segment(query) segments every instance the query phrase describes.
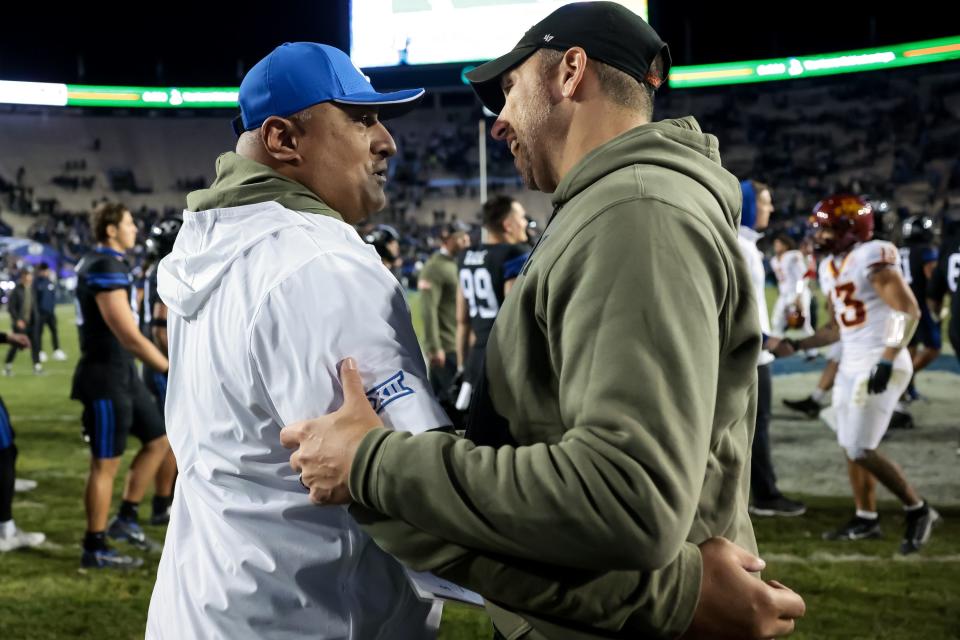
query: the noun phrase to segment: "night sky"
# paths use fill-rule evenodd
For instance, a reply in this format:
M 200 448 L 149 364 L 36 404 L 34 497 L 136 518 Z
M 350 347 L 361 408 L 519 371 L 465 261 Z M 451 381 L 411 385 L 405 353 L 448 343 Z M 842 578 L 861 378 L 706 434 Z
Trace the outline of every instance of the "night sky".
M 0 11 L 0 79 L 96 84 L 190 85 L 237 85 L 245 71 L 280 42 L 299 40 L 324 42 L 347 49 L 349 45 L 348 0 L 324 0 L 258 3 L 234 2 L 90 3 L 64 8 L 57 4 L 9 0 Z M 943 7 L 931 2 L 854 2 L 809 0 L 800 2 L 716 2 L 671 0 L 650 0 L 650 20 L 671 47 L 675 64 L 692 64 L 831 52 L 960 34 L 956 21 L 947 19 Z

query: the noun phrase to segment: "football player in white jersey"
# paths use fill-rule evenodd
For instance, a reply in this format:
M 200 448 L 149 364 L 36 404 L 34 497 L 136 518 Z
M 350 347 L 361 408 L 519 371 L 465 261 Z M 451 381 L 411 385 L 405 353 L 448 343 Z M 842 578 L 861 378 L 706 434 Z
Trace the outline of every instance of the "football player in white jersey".
M 877 479 L 901 501 L 905 507 L 907 526 L 899 551 L 904 554 L 915 552 L 928 540 L 939 515 L 913 488 L 898 465 L 877 450 L 899 398 L 909 382 L 913 369 L 907 346 L 916 328 L 920 315 L 918 304 L 899 268 L 900 255 L 895 246 L 885 241 L 872 240 L 874 223 L 872 207 L 860 197 L 840 193 L 816 204 L 810 222 L 818 246 L 826 255 L 819 268 L 820 288 L 829 295 L 834 309 L 833 321 L 810 338 L 791 342 L 796 349 L 806 349 L 842 341 L 842 355 L 832 398 L 833 420 L 839 443 L 846 453 L 849 474 L 856 505 L 856 516 L 838 530 L 826 534 L 824 538 L 850 540 L 881 536 L 875 491 Z
M 777 280 L 779 295 L 774 307 L 771 319 L 771 336 L 783 338 L 788 330 L 793 329 L 801 330 L 804 337 L 813 336 L 814 330 L 811 321 L 811 293 L 806 279 L 808 268 L 807 258 L 796 247 L 794 240 L 785 234 L 778 234 L 773 243 L 775 255 L 770 259 L 770 266 Z M 815 358 L 817 354 L 814 349 L 807 353 L 808 358 Z

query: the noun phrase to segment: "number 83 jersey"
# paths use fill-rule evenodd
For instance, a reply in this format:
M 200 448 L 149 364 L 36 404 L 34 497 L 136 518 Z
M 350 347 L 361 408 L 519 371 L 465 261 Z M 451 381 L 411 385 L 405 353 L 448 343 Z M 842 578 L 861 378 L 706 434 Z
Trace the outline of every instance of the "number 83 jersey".
M 476 346 L 481 348 L 485 346 L 495 319 L 504 300 L 504 283 L 518 276 L 530 252 L 530 246 L 523 244 L 485 244 L 464 251 L 459 255 L 458 275 L 460 291 L 467 303 L 471 328 L 476 336 Z
M 859 370 L 870 369 L 882 356 L 884 349 L 886 322 L 893 310 L 880 298 L 869 277 L 876 269 L 889 266 L 900 269 L 900 256 L 896 247 L 891 243 L 879 240 L 873 240 L 857 245 L 844 256 L 829 256 L 821 262 L 818 275 L 821 289 L 829 296 L 833 305 L 836 321 L 840 328 L 843 351 L 841 367 L 846 370 Z

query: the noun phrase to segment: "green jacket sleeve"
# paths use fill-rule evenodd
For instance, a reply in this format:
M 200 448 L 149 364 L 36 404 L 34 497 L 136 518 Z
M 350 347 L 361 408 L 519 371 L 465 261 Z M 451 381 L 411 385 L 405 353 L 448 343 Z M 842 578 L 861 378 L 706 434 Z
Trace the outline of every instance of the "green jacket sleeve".
M 358 505 L 350 507 L 351 514 L 380 547 L 415 570 L 429 571 L 480 593 L 488 600 L 517 611 L 612 632 L 625 631 L 642 632 L 644 638 L 673 638 L 685 631 L 691 621 L 698 599 L 702 565 L 698 547 L 688 543 L 674 561 L 662 570 L 647 573 L 635 571 L 592 572 L 521 561 L 492 554 L 477 553 L 413 528 L 405 522 L 389 518 Z
M 439 272 L 432 261 L 428 261 L 421 273 L 419 286 L 421 315 L 422 316 L 424 348 L 427 353 L 431 354 L 442 349 L 439 330 L 439 308 L 442 290 L 442 283 L 439 277 Z
M 360 444 L 348 484 L 355 501 L 441 538 L 472 549 L 550 564 L 592 570 L 653 570 L 665 567 L 678 556 L 691 529 L 705 475 L 717 385 L 719 353 L 719 308 L 724 292 L 724 273 L 714 240 L 691 215 L 663 204 L 627 202 L 603 213 L 579 231 L 541 285 L 541 314 L 558 379 L 564 435 L 558 443 L 492 449 L 442 433 L 410 434 L 374 429 Z

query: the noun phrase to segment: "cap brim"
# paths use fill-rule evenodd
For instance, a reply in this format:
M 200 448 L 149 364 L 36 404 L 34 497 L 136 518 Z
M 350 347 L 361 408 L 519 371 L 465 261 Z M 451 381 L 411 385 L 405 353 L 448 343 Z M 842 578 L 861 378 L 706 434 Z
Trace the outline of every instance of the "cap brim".
M 404 115 L 415 108 L 425 94 L 425 90 L 421 88 L 385 93 L 372 92 L 356 93 L 332 100 L 334 103 L 350 105 L 377 106 L 379 118 L 384 120 Z
M 504 74 L 520 64 L 536 51 L 540 47 L 527 45 L 529 46 L 518 47 L 500 57 L 481 65 L 467 73 L 466 77 L 470 82 L 472 87 L 485 107 L 491 111 L 498 114 L 502 111 L 505 103 L 505 97 L 501 88 L 500 77 Z

